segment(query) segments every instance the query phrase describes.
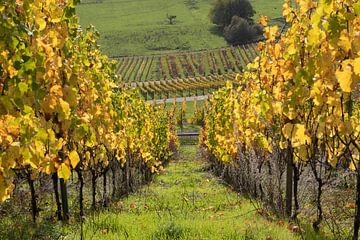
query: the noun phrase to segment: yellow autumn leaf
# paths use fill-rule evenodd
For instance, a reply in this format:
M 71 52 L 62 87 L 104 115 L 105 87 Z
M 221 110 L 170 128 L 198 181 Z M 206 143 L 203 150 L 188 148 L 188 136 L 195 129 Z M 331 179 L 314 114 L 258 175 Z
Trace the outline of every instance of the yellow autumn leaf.
M 7 70 L 10 77 L 11 78 L 12 78 L 17 75 L 18 71 L 12 66 L 10 66 L 12 65 L 8 66 Z
M 297 150 L 300 159 L 303 161 L 305 161 L 309 159 L 308 150 L 307 152 L 307 148 L 304 144 L 303 146 L 301 146 L 297 149 L 298 151 Z
M 343 30 L 343 31 L 340 36 L 338 45 L 346 52 L 350 51 L 351 49 L 351 39 L 348 35 L 346 30 Z
M 293 124 L 289 123 L 287 123 L 287 125 L 286 123 L 282 129 L 282 132 L 284 136 L 286 139 L 290 139 L 292 134 L 293 126 Z
M 22 149 L 21 150 L 21 154 L 23 158 L 24 164 L 25 165 L 29 165 L 32 167 L 30 168 L 36 169 L 38 168 L 37 164 L 39 163 L 35 162 L 35 158 L 33 158 L 32 154 L 29 150 L 28 148 L 24 148 Z
M 314 28 L 310 30 L 309 29 L 308 38 L 308 42 L 310 46 L 311 44 L 311 46 L 316 44 L 320 42 L 318 41 L 321 40 L 321 32 L 318 27 L 316 27 Z
M 282 114 L 283 111 L 282 104 L 281 102 L 276 102 L 276 103 L 271 105 L 273 109 L 274 113 L 278 114 Z
M 351 161 L 349 167 L 350 170 L 355 171 L 357 170 L 355 169 L 357 169 L 354 161 Z
M 68 180 L 71 174 L 70 168 L 64 163 L 62 163 L 58 169 L 57 171 L 58 175 L 58 177 L 64 179 L 65 181 Z
M 352 87 L 351 86 L 353 81 L 352 78 L 352 71 L 347 68 L 343 71 L 337 71 L 335 74 L 340 85 L 340 87 L 344 92 L 348 92 L 348 93 L 352 91 Z
M 63 90 L 61 85 L 57 84 L 58 85 L 53 85 L 50 89 L 50 93 L 55 95 L 56 96 L 63 97 L 64 93 L 63 95 Z
M 330 165 L 334 168 L 336 167 L 338 160 L 337 158 L 332 152 L 328 151 L 328 158 L 327 160 Z
M 310 9 L 314 7 L 314 3 L 310 0 L 300 0 L 299 3 L 300 7 L 300 11 L 303 13 L 307 12 Z
M 265 35 L 267 39 L 272 41 L 276 39 L 276 38 L 279 34 L 279 29 L 277 25 L 270 27 L 265 29 Z
M 315 106 L 321 106 L 323 104 L 324 100 L 324 99 L 321 94 L 316 94 L 314 97 L 314 102 Z
M 306 133 L 306 129 L 304 125 L 302 124 L 295 124 L 291 139 L 292 145 L 294 147 L 299 147 L 303 145 L 309 144 L 311 143 L 311 139 Z
M 59 99 L 61 114 L 61 118 L 64 119 L 68 119 L 70 115 L 70 107 L 68 103 L 61 98 Z
M 48 129 L 47 131 L 49 143 L 51 144 L 55 144 L 57 139 L 56 138 L 55 133 L 52 129 Z
M 353 62 L 355 75 L 356 74 L 360 76 L 360 57 L 356 58 Z
M 0 177 L 0 203 L 5 201 L 6 200 L 10 198 L 10 194 L 12 191 L 14 187 L 14 184 L 12 183 L 5 182 L 3 177 Z
M 91 155 L 89 151 L 86 151 L 85 156 L 86 160 L 89 161 L 90 161 L 91 157 Z
M 348 135 L 352 133 L 353 132 L 353 128 L 352 127 L 351 122 L 347 121 L 343 121 L 345 122 L 341 122 L 338 126 L 338 129 L 341 134 L 344 135 Z
M 75 150 L 73 151 L 69 154 L 69 158 L 72 166 L 73 168 L 77 168 L 76 167 L 80 161 L 80 159 L 78 154 Z
M 36 24 L 39 26 L 39 31 L 41 31 L 45 29 L 46 27 L 46 23 L 45 19 L 39 16 L 38 15 L 35 19 Z
M 281 141 L 279 144 L 280 149 L 286 149 L 288 146 L 288 142 L 286 141 Z
M 272 152 L 272 147 L 269 142 L 266 138 L 266 137 L 263 136 L 259 138 L 259 143 L 263 149 L 264 149 L 270 152 L 271 154 Z
M 285 138 L 290 140 L 291 142 L 292 147 L 299 147 L 303 145 L 306 145 L 311 143 L 311 139 L 306 133 L 306 129 L 304 125 L 302 124 L 295 124 L 287 123 L 287 125 L 286 123 L 282 129 L 282 132 Z
M 350 162 L 349 169 L 353 171 L 356 171 L 358 166 L 358 163 L 360 159 L 360 156 L 358 151 L 354 151 L 352 155 L 352 160 Z
M 151 159 L 151 154 L 149 152 L 145 152 L 143 154 L 142 152 L 142 157 L 146 163 L 148 161 Z
M 296 54 L 297 49 L 296 48 L 295 44 L 293 43 L 289 44 L 289 45 L 287 49 L 287 53 L 290 55 L 292 55 Z
M 297 113 L 294 108 L 290 107 L 292 108 L 286 109 L 283 110 L 283 114 L 289 118 L 291 120 L 295 119 L 297 115 Z
M 260 24 L 263 26 L 267 26 L 268 24 L 269 18 L 266 16 L 261 16 L 258 22 Z

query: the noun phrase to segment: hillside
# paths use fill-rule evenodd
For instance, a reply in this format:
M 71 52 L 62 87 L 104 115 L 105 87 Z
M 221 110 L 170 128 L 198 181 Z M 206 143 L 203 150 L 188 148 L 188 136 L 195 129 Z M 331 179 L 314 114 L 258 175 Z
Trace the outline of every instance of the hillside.
M 228 44 L 219 33 L 215 25 L 211 24 L 208 17 L 208 13 L 211 6 L 211 0 L 137 0 L 133 1 L 123 0 L 83 0 L 81 4 L 77 7 L 77 13 L 80 17 L 81 24 L 84 28 L 90 24 L 94 25 L 101 34 L 101 38 L 100 42 L 102 50 L 107 54 L 111 56 L 142 55 L 176 51 L 179 50 L 195 50 L 199 49 L 224 47 Z M 259 0 L 250 1 L 257 13 L 255 17 L 257 19 L 261 15 L 266 15 L 272 18 L 281 17 L 282 1 L 278 0 L 273 1 Z M 177 16 L 175 24 L 170 25 L 166 17 L 166 14 Z

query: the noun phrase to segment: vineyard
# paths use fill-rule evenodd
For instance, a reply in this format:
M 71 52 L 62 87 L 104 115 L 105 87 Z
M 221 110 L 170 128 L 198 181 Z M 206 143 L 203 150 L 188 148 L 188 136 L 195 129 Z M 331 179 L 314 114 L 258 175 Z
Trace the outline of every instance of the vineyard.
M 197 96 L 201 95 L 202 96 L 209 94 L 226 85 L 226 81 L 234 81 L 236 74 L 232 73 L 217 75 L 210 75 L 206 77 L 203 76 L 179 79 L 163 80 L 157 81 L 135 82 L 128 84 L 124 83 L 117 86 L 120 88 L 135 88 L 139 90 L 142 95 L 146 100 L 159 99 L 167 99 L 175 97 Z
M 116 72 L 124 82 L 140 82 L 154 80 L 167 80 L 172 79 L 205 76 L 217 74 L 219 75 L 232 72 L 241 72 L 257 55 L 256 42 L 239 46 L 220 49 L 214 49 L 195 52 L 181 52 L 172 54 L 168 54 L 149 56 L 142 56 L 118 58 L 117 68 Z
M 126 57 L 117 59 L 116 71 L 121 80 L 118 86 L 121 88 L 126 87 L 137 88 L 146 100 L 176 97 L 206 95 L 224 86 L 227 81 L 233 81 L 235 77 L 235 72 L 242 72 L 245 67 L 257 56 L 256 43 L 253 43 L 235 47 L 207 50 L 195 52 L 178 52 L 180 53 L 149 56 Z
M 146 100 L 190 96 L 206 95 L 222 87 L 224 87 L 227 81 L 234 81 L 236 73 L 243 72 L 249 64 L 257 57 L 258 53 L 257 44 L 265 39 L 261 37 L 256 41 L 241 45 L 215 49 L 210 49 L 195 51 L 185 51 L 165 54 L 141 56 L 113 57 L 117 61 L 116 68 L 116 72 L 120 80 L 118 87 L 122 88 L 126 87 L 137 88 Z M 273 25 L 280 25 L 280 32 L 284 32 L 288 27 L 288 25 L 283 18 L 275 18 L 271 20 Z
M 267 215 L 269 211 L 292 220 L 310 222 L 314 231 L 328 233 L 327 238 L 357 240 L 359 236 L 360 220 L 360 102 L 359 94 L 360 69 L 360 2 L 351 1 L 299 1 L 299 5 L 292 5 L 287 0 L 284 5 L 284 15 L 291 26 L 285 35 L 281 35 L 276 27 L 267 27 L 266 18 L 260 19 L 265 28 L 266 41 L 258 45 L 259 55 L 254 62 L 248 65 L 248 71 L 236 77 L 240 87 L 229 85 L 214 94 L 210 101 L 201 138 L 204 153 L 218 173 L 227 182 L 240 192 L 262 201 L 263 205 L 259 208 L 263 214 Z M 301 234 L 306 230 L 299 228 L 293 229 Z
M 259 22 L 264 28 L 264 40 L 235 47 L 110 59 L 101 53 L 98 43 L 99 33 L 92 27 L 83 30 L 75 13 L 77 1 L 9 0 L 0 5 L 0 149 L 0 239 L 183 239 L 359 239 L 360 215 L 360 2 L 356 0 L 299 0 L 294 4 L 286 0 L 283 6 L 283 15 L 291 27 L 285 32 L 277 26 L 270 26 L 267 17 L 261 17 Z M 201 133 L 184 131 L 187 136 L 199 136 L 199 146 L 180 146 L 178 129 L 184 130 L 184 121 Z M 177 100 L 179 96 L 183 101 L 179 110 Z M 189 96 L 193 97 L 193 103 L 187 102 Z M 166 99 L 174 99 L 172 106 Z M 201 104 L 196 96 L 201 96 Z
M 0 7 L 0 13 L 3 17 L 0 24 L 0 196 L 2 220 L 3 224 L 10 222 L 10 229 L 16 229 L 17 223 L 24 217 L 7 218 L 29 203 L 33 223 L 43 218 L 43 211 L 59 221 L 70 222 L 71 212 L 76 212 L 77 219 L 82 223 L 89 208 L 93 210 L 108 206 L 112 200 L 128 194 L 144 183 L 150 181 L 153 175 L 163 170 L 163 164 L 167 162 L 176 150 L 178 144 L 172 113 L 163 107 L 149 104 L 141 97 L 137 91 L 117 89 L 114 84 L 119 81 L 114 73 L 115 65 L 98 50 L 97 38 L 98 33 L 91 27 L 83 31 L 78 23 L 75 11 L 76 4 L 72 1 L 5 1 Z M 28 234 L 17 236 L 10 230 L 8 239 L 24 239 Z M 98 191 L 101 180 L 103 190 L 100 196 Z

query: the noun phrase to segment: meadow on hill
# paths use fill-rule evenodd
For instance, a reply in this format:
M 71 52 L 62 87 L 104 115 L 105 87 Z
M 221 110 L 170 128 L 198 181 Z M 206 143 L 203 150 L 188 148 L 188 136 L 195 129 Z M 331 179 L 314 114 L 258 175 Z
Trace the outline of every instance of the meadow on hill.
M 212 0 L 99 0 L 84 0 L 77 6 L 77 13 L 80 17 L 81 24 L 84 28 L 90 24 L 94 25 L 101 35 L 100 44 L 103 51 L 110 56 L 143 55 L 186 50 L 193 50 L 215 48 L 227 46 L 228 45 L 215 25 L 210 22 L 208 15 L 211 5 Z M 256 12 L 254 19 L 258 19 L 260 15 L 266 15 L 273 19 L 281 16 L 282 6 L 283 1 L 279 0 L 270 1 L 266 0 L 252 0 L 251 3 Z M 176 16 L 175 24 L 170 24 L 166 14 Z

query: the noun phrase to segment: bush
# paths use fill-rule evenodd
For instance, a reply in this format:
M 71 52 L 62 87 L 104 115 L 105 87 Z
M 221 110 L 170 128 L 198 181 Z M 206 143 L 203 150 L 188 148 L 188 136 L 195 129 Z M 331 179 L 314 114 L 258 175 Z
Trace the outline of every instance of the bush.
M 227 27 L 232 21 L 232 17 L 236 16 L 240 17 L 252 22 L 252 17 L 254 16 L 255 12 L 252 7 L 249 1 L 247 0 L 216 0 L 213 4 L 213 5 L 210 11 L 209 16 L 212 22 L 217 25 L 223 28 Z
M 245 43 L 255 39 L 260 35 L 261 35 L 263 31 L 261 26 L 257 24 L 252 23 L 245 19 L 237 16 L 234 16 L 231 21 L 230 25 L 226 26 L 224 30 L 224 36 L 227 42 L 234 45 Z

